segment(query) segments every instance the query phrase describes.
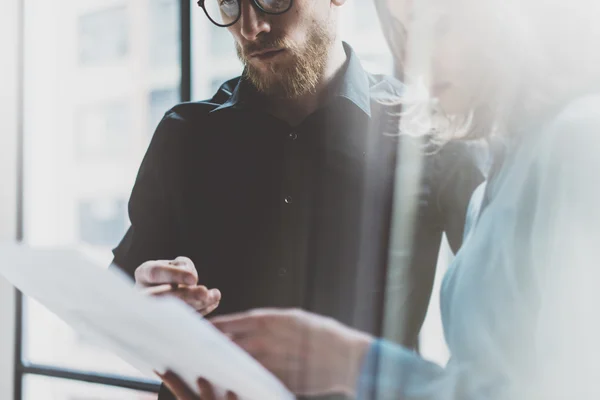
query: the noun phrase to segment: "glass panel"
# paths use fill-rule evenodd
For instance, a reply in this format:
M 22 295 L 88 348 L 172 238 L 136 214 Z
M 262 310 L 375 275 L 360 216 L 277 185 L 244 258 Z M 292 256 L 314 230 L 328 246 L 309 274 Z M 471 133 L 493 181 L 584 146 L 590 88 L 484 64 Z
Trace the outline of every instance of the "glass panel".
M 389 50 L 382 32 L 376 11 L 374 1 L 354 1 L 348 2 L 344 5 L 344 9 L 341 14 L 341 37 L 351 45 L 361 60 L 365 69 L 370 73 L 385 74 L 391 75 L 393 72 L 393 59 Z
M 241 74 L 243 68 L 236 55 L 233 38 L 227 29 L 218 27 L 209 21 L 202 9 L 197 6 L 196 1 L 191 0 L 192 14 L 192 96 L 194 100 L 209 99 L 224 82 Z
M 180 35 L 179 22 L 179 2 L 171 0 L 149 0 L 150 24 L 150 39 L 148 42 L 150 54 L 150 65 L 156 68 L 178 66 L 180 58 L 180 52 L 179 39 Z
M 87 66 L 94 65 L 100 65 L 108 62 L 120 60 L 125 58 L 129 52 L 130 47 L 129 18 L 127 7 L 123 6 L 117 6 L 117 7 L 95 10 L 86 13 L 79 16 L 77 21 L 79 30 L 79 59 L 80 63 Z
M 87 105 L 77 110 L 75 118 L 76 144 L 76 152 L 79 160 L 94 158 L 118 158 L 125 157 L 132 148 L 129 138 L 132 127 L 132 114 L 129 102 L 122 100 L 114 100 L 103 104 Z
M 23 393 L 24 395 L 24 400 L 156 400 L 158 395 L 151 393 L 141 392 L 102 385 L 38 376 L 28 375 L 24 377 Z
M 179 101 L 180 70 L 179 57 L 179 0 L 59 0 L 55 1 L 31 0 L 25 3 L 25 164 L 25 225 L 26 241 L 34 245 L 54 246 L 69 245 L 80 246 L 108 266 L 112 258 L 111 249 L 117 245 L 128 225 L 127 202 L 137 171 L 155 127 L 162 114 Z M 76 369 L 140 376 L 139 372 L 114 356 L 88 342 L 38 304 L 26 300 L 24 342 L 25 356 L 28 361 Z M 30 398 L 104 399 L 131 398 L 125 395 L 85 396 L 86 388 L 49 397 L 43 392 Z
M 166 111 L 170 109 L 173 105 L 177 103 L 179 99 L 179 88 L 161 88 L 150 91 L 148 102 L 149 109 L 148 118 L 148 133 L 152 135 L 153 129 L 150 127 L 156 127 L 159 122 L 162 118 Z

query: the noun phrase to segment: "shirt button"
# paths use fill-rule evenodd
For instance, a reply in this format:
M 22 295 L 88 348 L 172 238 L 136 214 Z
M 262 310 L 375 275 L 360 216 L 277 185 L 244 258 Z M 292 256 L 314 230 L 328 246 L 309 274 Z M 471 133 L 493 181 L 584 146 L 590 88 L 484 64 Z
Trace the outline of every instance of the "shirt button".
M 278 275 L 281 277 L 285 277 L 283 276 L 287 275 L 287 269 L 283 268 L 280 268 L 278 271 Z
M 291 196 L 286 196 L 284 200 L 286 204 L 291 204 L 293 200 Z
M 297 140 L 298 136 L 297 133 L 293 132 L 289 134 L 289 138 L 293 141 Z

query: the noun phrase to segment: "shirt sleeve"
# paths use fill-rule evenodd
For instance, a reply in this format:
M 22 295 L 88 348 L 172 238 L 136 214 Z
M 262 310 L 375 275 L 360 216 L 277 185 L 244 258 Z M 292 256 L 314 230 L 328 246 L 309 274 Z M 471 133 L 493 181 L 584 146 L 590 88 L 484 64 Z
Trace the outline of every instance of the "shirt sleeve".
M 472 368 L 466 363 L 459 363 L 451 359 L 445 368 L 424 359 L 415 352 L 385 340 L 378 340 L 372 344 L 364 361 L 359 379 L 356 399 L 361 400 L 498 400 L 512 399 L 508 385 L 503 385 L 497 377 L 491 377 L 487 379 L 479 374 L 478 379 L 472 380 L 473 376 L 477 375 L 478 371 Z
M 366 400 L 373 400 L 402 399 L 410 376 L 419 376 L 423 383 L 432 382 L 445 374 L 443 368 L 432 363 L 428 363 L 417 354 L 403 347 L 384 340 L 377 340 L 372 344 L 364 361 L 359 378 L 357 394 L 357 399 Z
M 137 267 L 148 260 L 163 259 L 172 259 L 177 257 L 176 198 L 181 192 L 180 187 L 180 180 L 183 175 L 182 166 L 182 145 L 181 140 L 185 130 L 185 121 L 174 112 L 170 111 L 163 117 L 156 130 L 141 165 L 130 197 L 128 210 L 131 225 L 121 242 L 113 251 L 114 257 L 112 267 L 118 267 L 132 277 Z

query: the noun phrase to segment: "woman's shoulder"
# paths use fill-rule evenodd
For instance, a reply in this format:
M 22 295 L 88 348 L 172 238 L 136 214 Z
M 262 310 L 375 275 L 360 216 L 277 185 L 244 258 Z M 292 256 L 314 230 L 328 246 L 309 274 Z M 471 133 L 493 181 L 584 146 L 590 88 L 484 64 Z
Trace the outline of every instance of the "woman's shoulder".
M 556 115 L 545 128 L 542 137 L 547 149 L 552 151 L 553 155 L 557 156 L 572 158 L 584 157 L 591 155 L 600 160 L 600 94 L 582 97 L 571 102 Z
M 600 95 L 581 97 L 567 105 L 544 125 L 537 135 L 532 135 L 529 145 L 523 146 L 519 153 L 520 166 L 528 166 L 524 169 L 515 169 L 520 179 L 529 183 L 522 188 L 529 193 L 531 190 L 539 192 L 532 199 L 541 197 L 551 204 L 551 199 L 566 201 L 566 197 L 575 202 L 576 197 L 583 195 L 599 199 L 600 191 L 594 183 L 598 181 L 598 173 L 600 169 Z
M 600 93 L 596 93 L 581 97 L 574 100 L 567 104 L 557 116 L 555 120 L 556 123 L 571 123 L 585 121 L 599 123 L 600 119 L 599 109 L 600 105 Z

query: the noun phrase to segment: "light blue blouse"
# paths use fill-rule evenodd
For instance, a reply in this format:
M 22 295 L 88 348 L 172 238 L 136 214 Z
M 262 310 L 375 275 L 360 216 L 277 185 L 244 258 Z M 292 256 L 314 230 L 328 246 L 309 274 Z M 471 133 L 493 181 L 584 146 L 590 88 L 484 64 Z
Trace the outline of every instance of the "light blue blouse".
M 445 338 L 451 353 L 450 362 L 443 367 L 422 359 L 418 354 L 381 339 L 372 346 L 364 363 L 358 389 L 358 399 L 465 400 L 600 399 L 600 267 L 599 263 L 600 247 L 600 96 L 588 96 L 570 104 L 554 120 L 527 134 L 510 154 L 496 177 L 489 182 L 489 201 L 473 224 L 462 248 L 444 279 L 441 296 L 441 307 Z M 475 195 L 482 197 L 483 187 Z

